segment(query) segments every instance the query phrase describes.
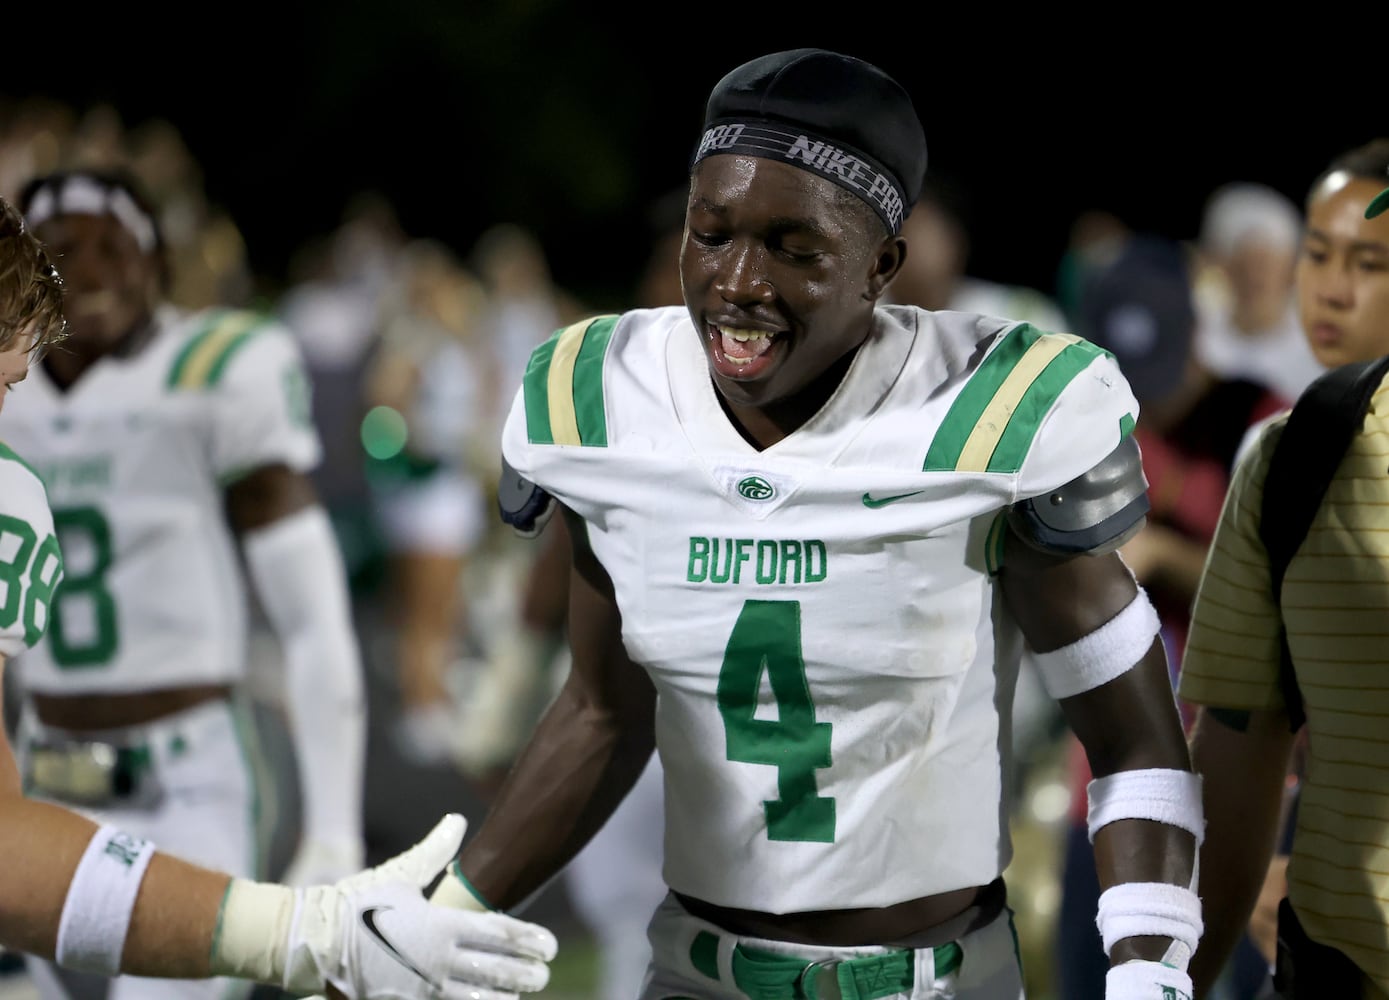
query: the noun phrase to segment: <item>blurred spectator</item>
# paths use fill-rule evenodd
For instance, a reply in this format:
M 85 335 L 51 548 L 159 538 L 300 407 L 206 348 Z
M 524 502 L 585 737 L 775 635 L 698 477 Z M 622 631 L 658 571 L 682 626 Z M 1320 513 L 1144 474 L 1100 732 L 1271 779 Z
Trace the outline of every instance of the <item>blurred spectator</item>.
M 1218 376 L 1259 382 L 1291 402 L 1323 369 L 1307 345 L 1297 317 L 1294 296 L 1294 270 L 1302 229 L 1302 216 L 1294 203 L 1276 190 L 1261 184 L 1238 182 L 1219 187 L 1207 200 L 1198 241 L 1199 266 L 1196 282 L 1197 327 L 1194 352 L 1204 367 Z
M 380 348 L 366 377 L 362 440 L 369 455 L 368 474 L 385 546 L 401 712 L 394 733 L 403 756 L 419 764 L 446 762 L 457 721 L 455 703 L 446 682 L 448 666 L 463 653 L 468 620 L 462 583 L 467 563 L 485 533 L 488 517 L 484 491 L 470 457 L 484 450 L 473 438 L 486 423 L 484 387 L 495 381 L 479 344 L 485 297 L 480 284 L 445 245 L 417 239 L 406 246 L 398 279 L 382 302 Z
M 17 199 L 22 186 L 30 177 L 48 173 L 59 168 L 76 122 L 76 112 L 66 103 L 44 98 L 31 98 L 26 100 L 9 102 L 0 109 L 0 195 L 13 202 Z
M 554 282 L 545 250 L 533 233 L 514 223 L 499 223 L 485 230 L 475 242 L 468 260 L 473 270 L 481 279 L 487 294 L 486 314 L 482 322 L 499 377 L 489 383 L 487 409 L 491 440 L 496 441 L 512 401 L 511 392 L 525 370 L 532 350 L 559 328 L 584 316 L 584 307 Z M 493 448 L 492 462 L 499 462 L 498 448 Z
M 125 142 L 130 168 L 155 195 L 159 217 L 173 252 L 170 299 L 183 307 L 196 308 L 214 304 L 249 305 L 255 289 L 246 247 L 238 226 L 226 211 L 210 202 L 205 193 L 203 170 L 175 125 L 163 119 L 152 119 L 129 130 Z
M 1078 321 L 1080 293 L 1086 277 L 1094 268 L 1106 266 L 1126 244 L 1131 232 L 1127 222 L 1106 209 L 1092 208 L 1081 211 L 1072 222 L 1068 235 L 1067 244 L 1057 269 L 1057 301 L 1069 321 L 1069 329 L 1074 329 Z
M 366 460 L 361 440 L 366 372 L 377 350 L 380 327 L 378 318 L 383 291 L 394 279 L 402 246 L 407 242 L 390 207 L 375 195 L 363 195 L 345 207 L 342 223 L 331 235 L 306 242 L 291 260 L 289 287 L 279 299 L 278 314 L 297 338 L 313 388 L 312 415 L 323 441 L 324 459 L 311 475 L 334 524 L 355 592 L 360 596 L 373 587 L 381 573 L 381 544 L 366 475 Z
M 968 274 L 970 250 L 970 207 L 965 191 L 934 171 L 927 174 L 921 197 L 904 222 L 902 232 L 910 248 L 907 259 L 889 289 L 888 296 L 894 302 L 917 305 L 928 309 L 972 312 L 1024 321 L 1047 331 L 1064 331 L 1068 325 L 1057 304 L 1039 290 L 988 280 Z

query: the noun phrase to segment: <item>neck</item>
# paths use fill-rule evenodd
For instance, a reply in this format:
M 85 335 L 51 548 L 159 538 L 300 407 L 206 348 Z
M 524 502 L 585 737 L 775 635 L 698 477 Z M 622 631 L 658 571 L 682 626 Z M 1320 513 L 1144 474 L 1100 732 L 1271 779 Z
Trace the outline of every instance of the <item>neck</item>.
M 720 393 L 716 393 L 724 410 L 745 440 L 760 451 L 773 446 L 803 426 L 825 405 L 844 379 L 857 353 L 857 346 L 837 360 L 823 373 L 794 395 L 760 407 L 749 407 L 732 404 Z

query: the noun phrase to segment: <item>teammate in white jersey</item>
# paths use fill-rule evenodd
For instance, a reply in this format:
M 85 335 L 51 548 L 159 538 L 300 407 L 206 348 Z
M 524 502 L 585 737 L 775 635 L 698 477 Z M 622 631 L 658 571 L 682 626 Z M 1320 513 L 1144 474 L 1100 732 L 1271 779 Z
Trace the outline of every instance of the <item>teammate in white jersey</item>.
M 320 453 L 299 358 L 288 332 L 255 313 L 216 309 L 186 315 L 163 302 L 164 262 L 160 233 L 140 191 L 122 174 L 80 171 L 35 178 L 24 187 L 18 206 L 63 273 L 70 338 L 35 367 L 7 415 L 6 438 L 44 478 L 66 567 L 47 636 L 17 661 L 25 702 L 16 743 L 27 791 L 148 838 L 188 859 L 243 876 L 258 874 L 257 787 L 245 737 L 249 720 L 243 694 L 247 622 L 245 571 L 281 644 L 303 805 L 302 838 L 285 879 L 295 885 L 329 882 L 361 867 L 364 855 L 361 805 L 365 725 L 361 671 L 342 562 L 329 524 L 306 475 Z M 140 996 L 213 996 L 219 984 L 139 986 Z M 57 969 L 30 963 L 45 996 L 64 996 Z
M 644 998 L 1018 998 L 1023 986 L 1000 875 L 1010 860 L 1006 807 L 1011 691 L 1025 646 L 1086 748 L 1094 771 L 1090 820 L 1103 895 L 1096 921 L 1111 959 L 1108 998 L 1190 998 L 1186 964 L 1201 932 L 1193 857 L 1202 831 L 1199 781 L 1191 771 L 1152 607 L 1114 550 L 1141 525 L 1148 501 L 1131 432 L 1138 407 L 1113 359 L 1081 339 L 998 318 L 879 304 L 910 249 L 898 233 L 925 170 L 925 137 L 907 92 L 877 68 L 838 53 L 804 49 L 764 56 L 732 71 L 713 90 L 693 163 L 680 266 L 685 307 L 628 312 L 566 327 L 532 356 L 504 433 L 504 516 L 532 530 L 554 500 L 575 539 L 568 635 L 574 662 L 568 680 L 437 897 L 511 908 L 545 883 L 603 823 L 657 749 L 665 772 L 665 880 L 672 891 L 648 927 L 653 953 Z
M 123 830 L 23 796 L 13 749 L 0 731 L 0 848 L 7 861 L 0 875 L 0 945 L 47 956 L 87 973 L 169 977 L 238 976 L 302 992 L 336 987 L 357 998 L 505 998 L 544 987 L 556 944 L 548 931 L 524 922 L 432 907 L 420 893 L 458 849 L 465 827 L 461 816 L 446 817 L 424 841 L 381 866 L 337 883 L 304 890 L 251 882 L 181 861 Z M 42 481 L 13 450 L 0 442 L 0 665 L 39 640 L 50 623 L 55 590 L 63 578 L 63 566 Z M 20 213 L 0 198 L 0 406 L 37 357 L 63 335 L 62 284 L 44 249 L 24 227 Z

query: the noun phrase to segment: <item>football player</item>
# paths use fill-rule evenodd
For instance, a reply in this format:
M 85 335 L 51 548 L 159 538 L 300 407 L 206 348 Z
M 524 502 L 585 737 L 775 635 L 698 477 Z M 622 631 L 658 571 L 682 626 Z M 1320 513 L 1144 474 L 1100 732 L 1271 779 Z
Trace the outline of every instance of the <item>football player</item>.
M 899 233 L 926 171 L 924 133 L 907 91 L 875 66 L 836 52 L 803 48 L 760 57 L 729 72 L 712 91 L 692 162 L 680 268 L 685 305 L 597 317 L 562 329 L 532 355 L 504 432 L 504 516 L 532 531 L 550 509 L 561 509 L 573 539 L 568 636 L 573 664 L 567 680 L 436 899 L 508 909 L 545 884 L 600 829 L 657 749 L 665 773 L 664 877 L 671 891 L 648 927 L 653 954 L 643 998 L 953 997 L 959 1000 L 1017 1000 L 1023 987 L 1002 875 L 1010 859 L 1007 806 L 1012 691 L 1025 647 L 1085 748 L 1093 771 L 1088 817 L 1102 892 L 1096 922 L 1109 957 L 1108 998 L 1190 999 L 1187 963 L 1202 931 L 1194 858 L 1203 827 L 1199 778 L 1192 773 L 1152 605 L 1115 550 L 1143 524 L 1148 501 L 1133 430 L 1138 405 L 1112 357 L 1080 338 L 997 317 L 881 303 L 911 247 Z
M 556 945 L 548 930 L 519 921 L 431 907 L 421 893 L 460 845 L 465 826 L 462 816 L 446 816 L 422 842 L 384 864 L 336 883 L 300 890 L 231 877 L 158 852 L 148 840 L 49 803 L 25 799 L 10 741 L 0 732 L 0 847 L 8 861 L 0 875 L 0 944 L 50 958 L 89 976 L 193 977 L 236 976 L 301 992 L 333 988 L 354 998 L 505 998 L 544 987 Z M 36 643 L 53 620 L 54 594 L 63 579 L 63 562 L 42 481 L 8 445 L 0 445 L 0 671 L 6 660 Z M 46 253 L 9 203 L 0 198 L 0 407 L 48 347 L 63 336 L 62 284 Z M 125 978 L 120 994 L 154 996 L 151 979 Z
M 306 475 L 320 453 L 297 348 L 286 330 L 257 313 L 217 308 L 186 314 L 165 301 L 166 263 L 156 218 L 137 184 L 121 173 L 78 170 L 33 178 L 22 190 L 18 207 L 64 277 L 69 338 L 30 369 L 24 392 L 6 410 L 6 438 L 38 471 L 46 486 L 66 575 L 52 595 L 48 632 L 18 663 L 25 700 L 17 743 L 26 789 L 34 797 L 59 802 L 199 863 L 238 875 L 255 875 L 257 793 L 241 684 L 246 670 L 247 576 L 284 649 L 285 681 L 302 792 L 303 835 L 285 879 L 295 884 L 329 883 L 362 865 L 363 684 L 343 565 L 329 522 Z M 220 996 L 215 982 L 139 987 L 143 996 Z M 63 996 L 58 970 L 33 963 L 45 996 Z

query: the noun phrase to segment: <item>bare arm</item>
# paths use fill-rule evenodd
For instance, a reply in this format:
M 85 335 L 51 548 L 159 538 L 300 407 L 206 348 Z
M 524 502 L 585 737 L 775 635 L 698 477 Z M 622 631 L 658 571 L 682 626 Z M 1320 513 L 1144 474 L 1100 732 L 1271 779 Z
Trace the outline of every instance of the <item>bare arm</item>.
M 0 851 L 8 862 L 0 868 L 0 942 L 6 947 L 52 959 L 55 952 L 59 924 L 69 885 L 82 855 L 97 828 L 90 820 L 61 807 L 25 799 L 12 747 L 0 731 Z M 124 947 L 122 969 L 135 975 L 199 979 L 208 975 L 211 943 L 229 876 L 200 868 L 161 853 L 154 856 L 141 884 Z
M 1268 871 L 1282 815 L 1285 781 L 1295 738 L 1283 712 L 1226 712 L 1204 708 L 1198 714 L 1192 738 L 1192 761 L 1204 778 L 1204 801 L 1207 832 L 1201 855 L 1201 886 L 1205 931 L 1190 968 L 1197 996 L 1204 996 L 1218 976 L 1245 929 Z
M 1063 712 L 1086 752 L 1093 774 L 1098 778 L 1124 770 L 1156 768 L 1192 770 L 1160 639 L 1156 641 L 1138 664 L 1108 683 L 1060 702 Z M 1001 580 L 1004 598 L 1032 648 L 1042 653 L 1062 647 L 1092 632 L 1124 609 L 1137 593 L 1131 574 L 1116 554 L 1062 558 L 1041 554 L 1010 534 Z M 1175 826 L 1143 820 L 1121 820 L 1101 828 L 1094 841 L 1096 865 L 1102 890 L 1122 882 L 1161 882 L 1189 886 L 1194 864 L 1195 838 Z M 1114 966 L 1131 959 L 1161 960 L 1169 943 L 1166 939 L 1142 937 L 1117 941 L 1110 956 Z
M 489 903 L 503 910 L 515 906 L 544 885 L 590 840 L 627 794 L 654 751 L 655 690 L 646 672 L 627 657 L 621 638 L 621 620 L 610 579 L 587 546 L 585 527 L 565 510 L 573 553 L 568 620 L 572 665 L 567 681 L 509 774 L 480 830 L 461 853 L 460 866 L 466 877 Z

